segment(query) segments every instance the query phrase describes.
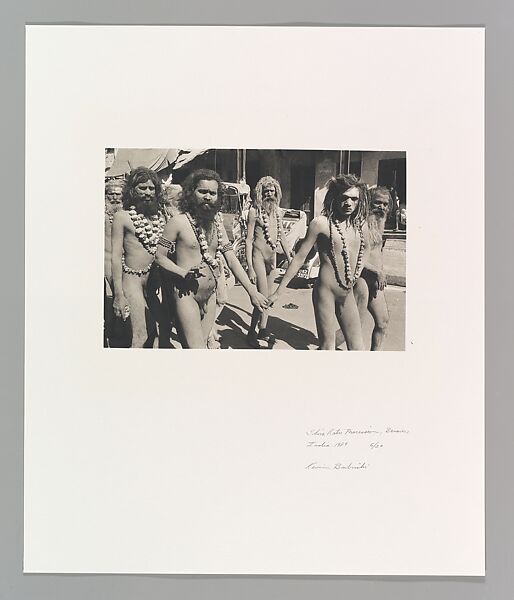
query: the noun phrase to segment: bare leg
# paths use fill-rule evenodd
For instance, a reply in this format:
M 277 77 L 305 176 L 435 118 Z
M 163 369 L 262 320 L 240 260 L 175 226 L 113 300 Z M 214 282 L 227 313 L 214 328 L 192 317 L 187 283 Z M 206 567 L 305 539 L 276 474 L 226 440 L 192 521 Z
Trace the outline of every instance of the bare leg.
M 384 291 L 378 290 L 375 297 L 369 301 L 368 308 L 374 320 L 375 324 L 372 335 L 371 350 L 376 351 L 380 350 L 384 341 L 389 320 L 389 315 Z
M 123 273 L 123 290 L 130 308 L 130 316 L 132 328 L 132 348 L 143 348 L 148 338 L 148 334 L 146 322 L 146 313 L 147 307 L 143 291 L 143 287 L 144 281 L 138 276 Z
M 214 292 L 208 301 L 206 311 L 202 320 L 201 319 L 201 324 L 204 340 L 204 347 L 207 347 L 207 341 L 211 332 L 213 328 L 216 316 L 216 293 Z
M 216 310 L 214 323 L 211 331 L 209 334 L 207 342 L 207 348 L 213 348 L 217 349 L 221 347 L 219 342 L 221 338 L 218 328 L 217 320 L 223 310 L 225 304 L 220 305 L 216 303 Z
M 253 266 L 256 276 L 256 287 L 259 292 L 266 296 L 268 295 L 268 281 L 266 273 L 266 269 L 264 259 L 260 251 L 253 251 Z M 259 338 L 256 333 L 257 324 L 260 324 L 260 331 L 264 330 L 266 326 L 268 317 L 267 311 L 265 310 L 261 312 L 256 308 L 254 308 L 250 326 L 247 337 L 247 340 L 250 346 L 254 348 L 260 348 Z M 261 340 L 266 338 L 260 337 Z
M 192 294 L 186 295 L 179 297 L 178 292 L 174 292 L 175 302 L 175 313 L 177 321 L 177 325 L 180 331 L 181 340 L 185 348 L 206 348 L 199 306 Z
M 268 288 L 268 278 L 266 274 L 266 269 L 263 257 L 259 252 L 254 252 L 253 257 L 253 264 L 256 275 L 256 286 L 258 291 L 267 297 L 269 295 Z M 268 317 L 268 311 L 263 309 L 262 313 L 258 312 L 260 326 L 260 330 L 266 328 Z
M 362 328 L 356 301 L 352 291 L 349 292 L 344 301 L 336 303 L 336 316 L 345 338 L 348 350 L 352 351 L 360 351 L 364 350 L 364 346 L 362 334 Z
M 319 344 L 320 350 L 335 350 L 335 325 L 334 321 L 335 305 L 334 296 L 330 290 L 317 285 L 315 285 L 313 291 L 312 298 L 318 335 Z
M 261 292 L 267 297 L 273 288 L 276 273 L 276 269 L 274 267 L 266 277 L 266 291 Z M 269 310 L 264 310 L 261 315 L 260 324 L 260 329 L 266 329 L 269 315 Z
M 361 277 L 359 277 L 353 289 L 355 298 L 360 316 L 361 324 L 364 324 L 364 320 L 368 309 L 369 292 L 368 285 L 365 279 Z

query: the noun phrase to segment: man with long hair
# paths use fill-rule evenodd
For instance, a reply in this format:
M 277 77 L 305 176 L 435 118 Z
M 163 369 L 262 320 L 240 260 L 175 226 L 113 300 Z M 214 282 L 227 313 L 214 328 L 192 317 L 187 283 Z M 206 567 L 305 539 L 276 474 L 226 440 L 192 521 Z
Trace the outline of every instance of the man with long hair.
M 383 265 L 383 238 L 385 223 L 393 205 L 393 201 L 389 190 L 385 187 L 377 187 L 370 190 L 370 198 L 369 213 L 367 219 L 369 246 L 369 254 L 365 265 L 355 286 L 354 291 L 362 323 L 368 310 L 375 321 L 371 342 L 371 350 L 376 351 L 381 349 L 385 337 L 389 319 L 389 315 L 385 295 L 386 278 Z
M 320 271 L 314 287 L 312 297 L 320 349 L 326 350 L 335 349 L 336 318 L 343 333 L 349 350 L 363 350 L 362 329 L 353 290 L 365 261 L 367 229 L 366 222 L 368 199 L 367 186 L 353 175 L 339 175 L 330 181 L 324 203 L 322 214 L 311 221 L 305 238 L 300 248 L 291 262 L 278 288 L 269 298 L 269 307 L 274 303 L 303 264 L 311 248 L 316 243 L 320 257 Z
M 115 213 L 122 208 L 122 198 L 124 185 L 124 181 L 120 180 L 110 180 L 105 183 L 104 233 L 104 274 L 106 283 L 111 290 L 113 286 L 112 275 L 112 226 Z
M 159 208 L 162 198 L 161 181 L 155 172 L 144 167 L 138 167 L 129 173 L 123 193 L 123 209 L 114 214 L 112 230 L 112 269 L 114 289 L 114 312 L 125 320 L 130 316 L 132 331 L 132 347 L 152 347 L 157 332 L 155 322 L 156 316 L 151 314 L 148 304 L 150 297 L 147 290 L 149 275 L 155 256 L 158 241 L 164 228 L 165 220 Z
M 222 276 L 222 256 L 224 256 L 228 266 L 247 292 L 254 307 L 260 310 L 266 309 L 267 300 L 252 284 L 238 260 L 229 241 L 220 213 L 223 185 L 219 175 L 214 171 L 203 169 L 191 173 L 182 184 L 183 192 L 178 202 L 181 213 L 173 217 L 166 225 L 158 246 L 156 261 L 161 268 L 163 283 L 173 301 L 176 326 L 183 348 L 205 348 L 216 317 L 216 291 Z
M 124 185 L 124 180 L 111 179 L 105 182 L 104 233 L 104 347 L 113 346 L 119 346 L 122 340 L 116 340 L 115 325 L 116 323 L 113 308 L 113 295 L 112 258 L 112 226 L 115 213 L 122 208 L 122 197 Z
M 267 297 L 270 293 L 274 281 L 276 266 L 276 258 L 278 247 L 281 246 L 285 255 L 289 260 L 289 253 L 284 243 L 284 235 L 280 207 L 282 192 L 279 182 L 270 176 L 264 176 L 258 182 L 255 189 L 255 200 L 249 211 L 246 244 L 246 256 L 250 281 L 256 283 L 258 291 Z M 268 312 L 254 309 L 250 327 L 247 337 L 248 342 L 251 347 L 260 348 L 259 339 L 272 347 L 276 338 L 267 330 Z M 259 331 L 257 335 L 256 328 L 259 323 Z

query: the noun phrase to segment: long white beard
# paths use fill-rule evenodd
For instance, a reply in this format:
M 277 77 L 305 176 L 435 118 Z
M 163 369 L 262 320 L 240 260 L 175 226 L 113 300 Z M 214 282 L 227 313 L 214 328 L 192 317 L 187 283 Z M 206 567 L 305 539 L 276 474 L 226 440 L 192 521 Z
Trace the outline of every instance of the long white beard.
M 276 199 L 272 199 L 268 200 L 263 200 L 262 203 L 262 207 L 265 212 L 269 215 L 273 214 L 275 212 L 277 208 L 277 204 L 278 204 Z
M 368 217 L 368 225 L 370 240 L 374 246 L 381 244 L 383 237 L 383 232 L 386 216 L 382 217 L 379 217 L 371 212 Z

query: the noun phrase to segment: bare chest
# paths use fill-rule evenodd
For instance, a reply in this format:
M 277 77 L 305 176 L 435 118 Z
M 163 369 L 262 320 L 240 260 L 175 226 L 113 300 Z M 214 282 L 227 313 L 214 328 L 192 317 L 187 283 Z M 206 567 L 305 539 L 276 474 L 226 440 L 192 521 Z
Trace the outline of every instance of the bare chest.
M 335 226 L 333 223 L 330 228 L 327 226 L 325 231 L 319 236 L 318 243 L 321 250 L 327 251 L 332 250 L 338 254 L 347 253 L 351 256 L 358 254 L 364 242 L 363 234 L 355 227 Z
M 214 227 L 209 231 L 205 231 L 200 228 L 192 229 L 192 227 L 188 227 L 183 231 L 181 233 L 178 248 L 186 251 L 197 252 L 201 252 L 201 248 L 205 243 L 210 255 L 215 256 L 218 246 L 218 232 L 216 227 Z

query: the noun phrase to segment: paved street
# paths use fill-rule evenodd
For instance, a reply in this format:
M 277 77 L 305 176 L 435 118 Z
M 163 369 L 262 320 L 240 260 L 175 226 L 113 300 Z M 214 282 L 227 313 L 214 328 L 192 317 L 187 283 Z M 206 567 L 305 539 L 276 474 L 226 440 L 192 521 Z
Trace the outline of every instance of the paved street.
M 277 339 L 274 349 L 300 349 L 315 350 L 318 344 L 310 289 L 298 289 L 288 288 L 271 311 L 268 326 Z M 247 348 L 246 335 L 251 316 L 252 306 L 244 289 L 240 286 L 235 286 L 230 290 L 229 301 L 218 318 L 219 329 L 222 348 Z M 383 350 L 404 350 L 404 330 L 405 300 L 405 287 L 387 286 L 386 294 L 390 315 L 389 331 L 384 344 Z M 372 320 L 369 314 L 364 329 L 366 347 L 369 349 L 372 326 Z M 340 348 L 345 349 L 341 334 L 337 337 L 342 341 Z

